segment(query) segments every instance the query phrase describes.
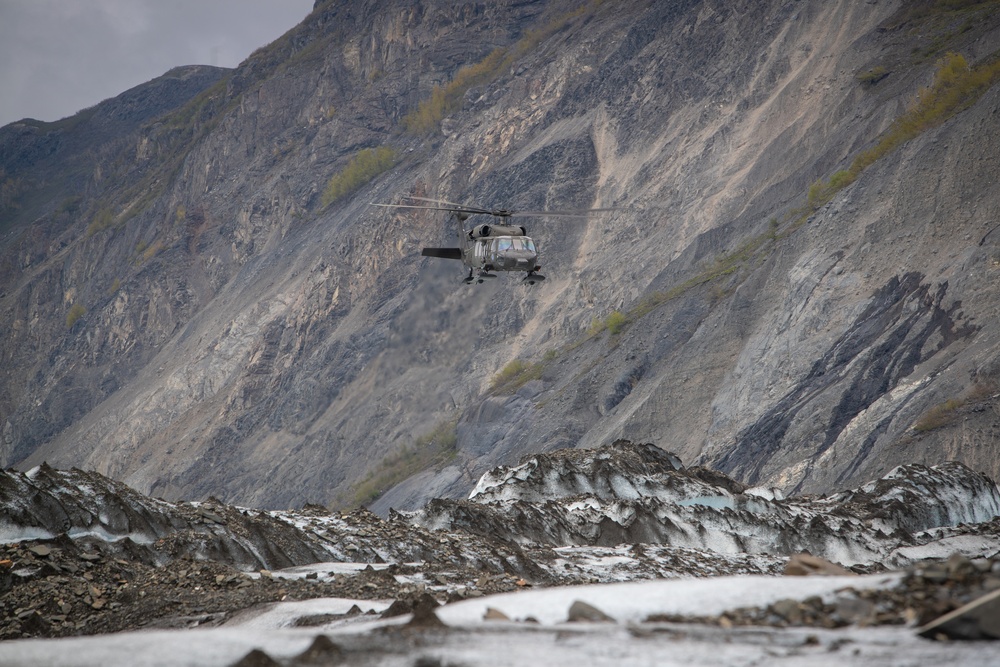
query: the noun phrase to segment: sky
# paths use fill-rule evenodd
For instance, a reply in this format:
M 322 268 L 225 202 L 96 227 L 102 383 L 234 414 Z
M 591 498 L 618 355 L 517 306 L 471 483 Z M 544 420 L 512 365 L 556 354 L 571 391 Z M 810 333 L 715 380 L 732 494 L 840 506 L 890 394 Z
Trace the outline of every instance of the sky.
M 312 10 L 313 0 L 0 0 L 0 127 L 25 117 L 54 122 L 152 79 L 177 66 L 197 64 L 235 67 L 259 47 L 266 45 L 300 22 Z

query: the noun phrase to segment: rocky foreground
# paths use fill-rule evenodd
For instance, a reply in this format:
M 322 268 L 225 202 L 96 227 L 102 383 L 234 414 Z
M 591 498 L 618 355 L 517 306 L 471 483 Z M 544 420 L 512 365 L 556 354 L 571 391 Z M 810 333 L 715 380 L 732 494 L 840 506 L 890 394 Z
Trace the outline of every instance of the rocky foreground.
M 216 501 L 164 503 L 95 473 L 42 466 L 26 473 L 0 472 L 0 612 L 0 639 L 62 637 L 145 629 L 225 626 L 243 611 L 273 602 L 327 598 L 396 601 L 381 613 L 392 616 L 420 610 L 429 619 L 436 605 L 500 593 L 564 585 L 749 574 L 862 574 L 902 570 L 892 586 L 848 588 L 834 599 L 783 600 L 757 608 L 734 608 L 711 616 L 650 615 L 649 622 L 696 622 L 727 628 L 744 625 L 837 627 L 924 624 L 1000 587 L 1000 494 L 992 480 L 961 465 L 904 466 L 861 488 L 828 496 L 783 498 L 772 490 L 747 487 L 713 470 L 683 467 L 678 458 L 653 446 L 620 441 L 594 450 L 565 450 L 527 458 L 517 467 L 496 469 L 483 477 L 467 501 L 434 500 L 420 511 L 381 518 L 363 509 L 341 515 L 313 505 L 299 510 L 267 511 L 233 507 Z M 358 607 L 343 614 L 302 614 L 294 624 L 311 628 L 362 612 Z

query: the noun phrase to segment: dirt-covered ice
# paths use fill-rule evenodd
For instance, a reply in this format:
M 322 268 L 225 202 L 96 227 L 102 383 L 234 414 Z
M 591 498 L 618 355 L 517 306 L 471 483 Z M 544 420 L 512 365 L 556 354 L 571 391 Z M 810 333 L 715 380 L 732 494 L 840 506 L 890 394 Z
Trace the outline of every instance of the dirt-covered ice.
M 654 446 L 621 441 L 592 450 L 565 450 L 528 457 L 515 467 L 495 469 L 483 477 L 466 501 L 433 500 L 420 511 L 379 517 L 363 509 L 341 514 L 322 507 L 267 511 L 230 506 L 213 499 L 198 503 L 154 500 L 96 473 L 40 467 L 27 473 L 0 472 L 0 609 L 0 665 L 136 665 L 306 664 L 318 655 L 347 664 L 613 664 L 748 664 L 764 659 L 777 664 L 889 664 L 947 659 L 954 664 L 984 664 L 981 645 L 963 645 L 950 650 L 914 635 L 914 628 L 1000 587 L 1000 496 L 993 481 L 959 464 L 900 466 L 881 479 L 839 494 L 785 498 L 769 489 L 747 487 L 713 470 L 684 467 L 678 458 Z M 782 573 L 832 571 L 837 577 L 782 577 Z

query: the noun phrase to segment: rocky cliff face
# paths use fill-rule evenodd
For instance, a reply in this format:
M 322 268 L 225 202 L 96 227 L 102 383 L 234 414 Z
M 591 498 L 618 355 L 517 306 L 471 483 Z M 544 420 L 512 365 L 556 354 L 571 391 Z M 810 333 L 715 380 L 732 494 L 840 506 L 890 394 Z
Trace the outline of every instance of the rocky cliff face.
M 8 126 L 1 131 L 4 177 L 1 312 L 10 333 L 2 344 L 0 451 L 4 465 L 60 464 L 92 468 L 166 499 L 208 497 L 259 506 L 376 501 L 374 509 L 417 507 L 429 496 L 464 496 L 483 471 L 535 451 L 602 445 L 619 437 L 655 442 L 689 463 L 711 464 L 744 483 L 813 492 L 849 488 L 903 464 L 956 460 L 996 477 L 998 297 L 996 290 L 1000 96 L 988 85 L 956 112 L 871 163 L 846 186 L 819 188 L 894 127 L 948 52 L 960 52 L 973 67 L 988 62 L 1000 45 L 997 3 L 801 2 L 563 3 L 352 3 L 328 0 L 290 33 L 241 64 L 163 101 L 133 96 L 134 113 L 108 113 L 113 141 L 80 123 Z M 528 224 L 541 247 L 547 282 L 529 289 L 511 277 L 473 288 L 460 284 L 460 266 L 418 256 L 421 245 L 447 245 L 452 233 L 441 214 L 388 213 L 367 204 L 413 194 L 515 208 L 616 206 L 619 212 L 582 223 L 561 219 Z M 391 147 L 395 166 L 332 203 L 322 192 L 361 150 Z M 76 142 L 89 148 L 73 176 L 42 174 L 36 155 Z M 429 105 L 435 87 L 450 101 L 435 118 Z M 432 116 L 429 131 L 414 122 L 421 110 Z

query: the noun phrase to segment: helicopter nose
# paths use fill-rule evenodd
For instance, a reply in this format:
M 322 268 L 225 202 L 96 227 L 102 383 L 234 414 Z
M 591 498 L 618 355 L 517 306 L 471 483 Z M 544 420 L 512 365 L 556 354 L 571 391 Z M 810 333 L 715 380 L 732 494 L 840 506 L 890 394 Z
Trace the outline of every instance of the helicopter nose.
M 503 267 L 508 270 L 523 270 L 527 271 L 532 270 L 536 262 L 536 258 L 535 254 L 528 251 L 520 250 L 511 250 L 506 253 L 504 260 Z

